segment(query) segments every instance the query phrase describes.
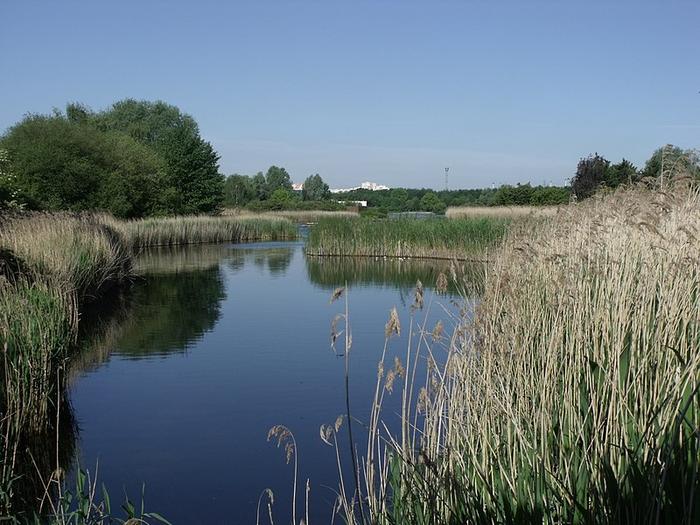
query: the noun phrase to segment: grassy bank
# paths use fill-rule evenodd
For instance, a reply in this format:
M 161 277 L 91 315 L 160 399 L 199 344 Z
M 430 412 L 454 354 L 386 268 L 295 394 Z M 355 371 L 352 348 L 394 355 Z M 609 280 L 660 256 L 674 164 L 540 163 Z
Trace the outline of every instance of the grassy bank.
M 2 458 L 0 485 L 0 517 L 35 506 L 47 483 L 53 484 L 57 461 L 44 452 L 51 450 L 39 437 L 50 433 L 58 416 L 58 407 L 65 405 L 65 379 L 72 352 L 76 346 L 81 310 L 111 286 L 128 280 L 132 274 L 133 252 L 148 246 L 195 243 L 286 239 L 296 237 L 296 228 L 291 222 L 280 218 L 242 218 L 182 217 L 123 222 L 104 215 L 58 213 L 54 214 L 22 214 L 0 218 L 0 347 L 3 351 L 0 361 L 0 454 Z M 31 480 L 41 482 L 37 493 L 31 493 Z M 49 459 L 45 464 L 34 460 L 45 456 Z
M 697 523 L 700 518 L 700 280 L 700 199 L 697 193 L 679 189 L 673 195 L 637 190 L 593 199 L 509 237 L 486 276 L 485 292 L 473 324 L 465 318 L 446 354 L 423 338 L 414 350 L 385 377 L 382 363 L 364 471 L 364 487 L 373 523 Z M 388 377 L 403 376 L 403 429 L 398 435 L 386 436 L 381 427 L 381 402 Z M 432 366 L 423 386 L 412 379 L 415 364 L 427 356 L 430 363 L 443 360 L 443 366 Z M 363 522 L 351 500 L 345 507 L 352 522 Z M 386 332 L 390 336 L 397 323 L 391 319 Z
M 455 220 L 433 219 L 419 220 L 409 219 L 385 220 L 348 219 L 328 218 L 320 221 L 311 229 L 306 247 L 306 253 L 310 255 L 329 256 L 352 255 L 352 256 L 437 258 L 467 260 L 484 260 L 488 252 L 500 243 L 508 228 L 509 219 L 485 218 Z

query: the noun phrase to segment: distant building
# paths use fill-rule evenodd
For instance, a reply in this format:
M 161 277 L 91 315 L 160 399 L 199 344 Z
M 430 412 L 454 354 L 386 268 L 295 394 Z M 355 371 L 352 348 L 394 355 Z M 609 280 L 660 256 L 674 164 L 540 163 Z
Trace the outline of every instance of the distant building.
M 292 189 L 295 191 L 302 191 L 303 189 L 303 183 L 292 183 Z
M 360 208 L 366 208 L 368 205 L 368 201 L 364 200 L 339 200 L 335 202 L 337 202 L 344 205 L 351 206 L 356 206 Z
M 349 188 L 340 188 L 330 189 L 331 193 L 340 193 L 363 189 L 372 191 L 387 190 L 391 188 L 388 186 L 369 181 L 365 181 L 360 184 L 361 185 Z

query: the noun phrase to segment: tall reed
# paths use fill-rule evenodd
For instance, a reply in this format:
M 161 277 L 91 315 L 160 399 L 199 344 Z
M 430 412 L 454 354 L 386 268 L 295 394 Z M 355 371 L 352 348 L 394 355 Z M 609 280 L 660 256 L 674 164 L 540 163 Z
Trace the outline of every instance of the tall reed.
M 206 243 L 263 241 L 295 239 L 297 235 L 296 227 L 289 220 L 279 217 L 245 216 L 241 217 L 189 216 L 185 217 L 151 218 L 124 222 L 118 222 L 116 227 L 122 232 L 132 248 L 136 250 L 150 246 L 167 246 Z
M 507 231 L 510 221 L 506 219 L 486 218 L 456 220 L 434 219 L 409 219 L 381 220 L 328 218 L 321 220 L 311 229 L 306 247 L 306 253 L 310 255 L 325 256 L 351 255 L 355 256 L 437 258 L 467 260 L 471 259 L 482 260 L 487 257 L 487 252 L 497 246 Z
M 700 517 L 700 195 L 695 191 L 679 188 L 673 194 L 637 189 L 596 198 L 566 210 L 548 222 L 527 226 L 510 236 L 487 274 L 484 295 L 473 322 L 465 317 L 452 336 L 449 352 L 441 359 L 426 330 L 421 330 L 405 368 L 403 391 L 402 428 L 398 434 L 387 433 L 381 424 L 381 404 L 390 377 L 381 365 L 377 395 L 369 425 L 370 443 L 364 469 L 366 496 L 373 523 L 697 523 Z M 429 373 L 423 385 L 414 384 L 416 365 L 421 355 L 428 359 Z M 359 523 L 357 515 L 345 517 Z

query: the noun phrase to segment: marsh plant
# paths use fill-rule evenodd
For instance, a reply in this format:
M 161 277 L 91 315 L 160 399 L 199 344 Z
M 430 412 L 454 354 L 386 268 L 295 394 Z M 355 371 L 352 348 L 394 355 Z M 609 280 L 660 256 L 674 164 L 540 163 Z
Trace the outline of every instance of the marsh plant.
M 436 258 L 466 260 L 483 260 L 488 257 L 489 250 L 496 248 L 503 239 L 511 219 L 505 218 L 481 217 L 455 220 L 435 219 L 407 219 L 385 220 L 330 218 L 321 220 L 311 229 L 306 247 L 306 254 L 318 256 L 353 256 L 419 258 Z
M 369 444 L 361 465 L 361 494 L 340 492 L 339 512 L 350 523 L 696 523 L 700 517 L 700 303 L 700 195 L 679 185 L 669 194 L 639 188 L 598 197 L 570 208 L 545 223 L 526 226 L 510 234 L 486 276 L 484 292 L 473 319 L 464 313 L 452 335 L 417 322 L 419 308 L 428 308 L 431 300 L 419 284 L 408 330 L 413 331 L 405 357 L 391 356 L 391 337 L 404 329 L 395 311 L 390 313 L 371 416 L 368 422 Z M 399 389 L 402 400 L 400 431 L 390 431 L 381 410 L 386 396 Z M 324 426 L 321 434 L 332 444 L 333 431 Z M 420 380 L 419 362 L 427 362 L 427 374 Z

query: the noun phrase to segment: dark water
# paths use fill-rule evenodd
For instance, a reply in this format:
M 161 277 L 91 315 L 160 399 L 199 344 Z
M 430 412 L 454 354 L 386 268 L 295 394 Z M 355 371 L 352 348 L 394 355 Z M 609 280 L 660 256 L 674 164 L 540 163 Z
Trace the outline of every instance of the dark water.
M 82 467 L 93 470 L 99 462 L 99 479 L 108 487 L 114 504 L 126 490 L 133 499 L 139 499 L 143 481 L 147 507 L 180 524 L 254 523 L 258 498 L 265 487 L 274 490 L 276 523 L 290 521 L 293 466 L 285 462 L 284 453 L 266 440 L 269 427 L 284 423 L 297 437 L 299 466 L 299 507 L 303 509 L 303 485 L 310 478 L 310 513 L 312 523 L 330 523 L 331 508 L 338 482 L 334 450 L 321 441 L 318 428 L 344 412 L 343 361 L 330 347 L 330 321 L 344 306 L 342 301 L 328 304 L 333 289 L 348 282 L 353 345 L 351 352 L 351 397 L 356 418 L 367 420 L 389 310 L 396 305 L 405 326 L 401 338 L 392 339 L 389 355 L 404 355 L 415 280 L 420 279 L 429 288 L 440 271 L 447 271 L 443 263 L 305 258 L 300 243 L 266 243 L 249 245 L 211 246 L 147 253 L 138 262 L 143 277 L 105 319 L 74 367 L 70 393 L 78 428 L 78 458 Z M 447 296 L 435 294 L 426 327 L 430 330 L 441 319 L 449 331 L 456 307 Z M 386 417 L 391 426 L 400 395 L 396 390 L 389 400 Z M 427 312 L 416 313 L 421 322 Z M 349 463 L 346 447 L 342 456 Z

